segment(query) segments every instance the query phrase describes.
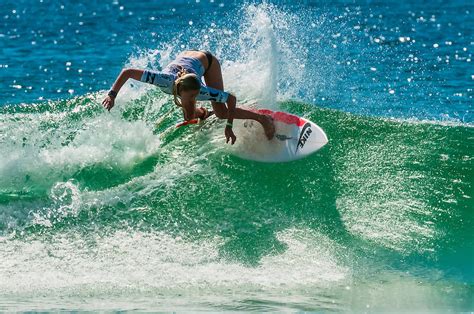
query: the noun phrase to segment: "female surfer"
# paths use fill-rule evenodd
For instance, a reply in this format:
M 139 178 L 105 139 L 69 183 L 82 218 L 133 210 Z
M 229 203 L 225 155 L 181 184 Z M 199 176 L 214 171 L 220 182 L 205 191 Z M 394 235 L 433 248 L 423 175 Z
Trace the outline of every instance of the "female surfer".
M 218 59 L 207 51 L 196 51 L 192 50 L 182 52 L 161 72 L 128 68 L 122 70 L 102 104 L 109 111 L 114 106 L 114 102 L 120 89 L 129 78 L 156 85 L 164 92 L 173 95 L 175 104 L 182 108 L 185 120 L 190 121 L 195 118 L 206 119 L 214 112 L 219 119 L 227 119 L 225 130 L 226 142 L 235 143 L 236 137 L 232 129 L 234 119 L 250 119 L 258 121 L 263 126 L 267 139 L 272 139 L 275 132 L 273 120 L 270 116 L 236 107 L 236 97 L 224 91 L 221 68 Z M 205 107 L 196 108 L 196 101 L 206 101 L 211 101 L 213 112 L 209 112 Z M 201 79 L 204 75 L 205 85 L 201 83 Z

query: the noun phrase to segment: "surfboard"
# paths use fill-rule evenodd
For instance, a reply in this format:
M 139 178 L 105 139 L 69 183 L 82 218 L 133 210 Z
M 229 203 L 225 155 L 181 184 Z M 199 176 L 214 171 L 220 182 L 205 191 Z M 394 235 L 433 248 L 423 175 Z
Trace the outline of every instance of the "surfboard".
M 275 136 L 272 140 L 268 140 L 260 123 L 252 120 L 234 120 L 234 132 L 237 137 L 236 144 L 230 148 L 235 154 L 243 158 L 263 162 L 286 162 L 303 158 L 316 152 L 328 143 L 328 139 L 324 131 L 315 123 L 307 119 L 288 113 L 280 111 L 274 111 L 267 109 L 253 110 L 260 113 L 269 115 L 273 117 L 276 131 Z M 182 122 L 175 126 L 180 127 L 199 123 L 199 119 Z M 207 123 L 213 119 L 208 119 L 203 122 Z
M 258 122 L 251 120 L 234 120 L 234 131 L 237 137 L 237 141 L 235 145 L 235 153 L 242 158 L 265 162 L 286 162 L 303 158 L 316 152 L 328 143 L 328 138 L 324 131 L 315 123 L 307 119 L 288 113 L 280 111 L 274 111 L 266 109 L 255 110 L 260 113 L 271 115 L 274 120 L 276 131 L 275 136 L 272 140 L 268 140 L 265 135 L 262 127 Z

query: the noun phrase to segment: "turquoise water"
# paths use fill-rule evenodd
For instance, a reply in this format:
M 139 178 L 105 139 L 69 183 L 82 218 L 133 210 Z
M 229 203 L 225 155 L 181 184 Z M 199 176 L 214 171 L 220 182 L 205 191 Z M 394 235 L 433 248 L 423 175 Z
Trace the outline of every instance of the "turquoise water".
M 287 2 L 257 3 L 200 1 L 191 3 L 134 3 L 75 4 L 67 2 L 9 2 L 1 9 L 0 44 L 4 52 L 0 59 L 0 96 L 0 311 L 100 310 L 305 311 L 414 311 L 447 312 L 472 311 L 474 307 L 473 167 L 474 133 L 472 126 L 472 4 L 463 1 L 419 5 L 388 2 L 338 3 L 303 2 L 297 5 Z M 125 66 L 161 68 L 180 50 L 189 47 L 213 49 L 222 61 L 225 84 L 243 103 L 292 112 L 314 121 L 326 131 L 330 142 L 316 154 L 296 162 L 273 164 L 250 161 L 239 157 L 244 147 L 225 145 L 222 122 L 177 129 L 173 127 L 181 118 L 169 96 L 150 86 L 134 83 L 125 85 L 112 112 L 105 112 L 99 103 L 118 72 Z

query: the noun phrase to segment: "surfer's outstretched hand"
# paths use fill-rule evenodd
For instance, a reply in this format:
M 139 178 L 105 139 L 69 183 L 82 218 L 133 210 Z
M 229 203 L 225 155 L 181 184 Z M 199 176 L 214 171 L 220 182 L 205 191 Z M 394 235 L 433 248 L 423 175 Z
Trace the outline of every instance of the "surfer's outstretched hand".
M 231 127 L 227 127 L 226 125 L 225 130 L 226 143 L 230 143 L 229 142 L 230 139 L 232 146 L 235 143 L 236 139 L 236 137 Z
M 114 105 L 114 98 L 110 97 L 112 96 L 107 96 L 103 101 L 102 103 L 103 107 L 109 111 L 111 110 Z

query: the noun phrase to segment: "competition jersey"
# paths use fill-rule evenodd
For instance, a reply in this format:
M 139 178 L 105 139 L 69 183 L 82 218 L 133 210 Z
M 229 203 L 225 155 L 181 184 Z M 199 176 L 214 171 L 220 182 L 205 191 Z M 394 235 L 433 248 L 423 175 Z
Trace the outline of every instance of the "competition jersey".
M 172 94 L 173 84 L 181 68 L 185 69 L 189 73 L 195 73 L 201 81 L 205 71 L 201 62 L 196 58 L 185 56 L 179 56 L 162 71 L 145 70 L 142 75 L 141 80 L 143 82 L 149 83 L 158 86 L 164 93 Z M 208 100 L 222 103 L 226 102 L 229 95 L 228 93 L 220 90 L 209 87 L 201 83 L 201 86 L 199 94 L 195 99 L 199 101 L 204 101 Z

